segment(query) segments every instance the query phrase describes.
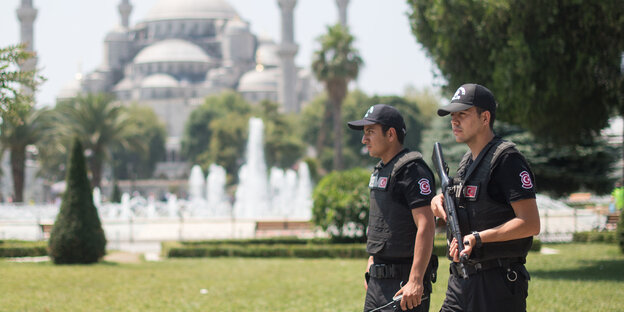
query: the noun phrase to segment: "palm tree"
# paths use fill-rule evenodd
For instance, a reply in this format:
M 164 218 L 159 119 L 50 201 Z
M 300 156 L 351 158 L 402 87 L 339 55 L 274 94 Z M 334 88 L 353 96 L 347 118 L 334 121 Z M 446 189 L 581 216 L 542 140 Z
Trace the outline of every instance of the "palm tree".
M 112 149 L 120 144 L 126 148 L 133 149 L 146 150 L 144 142 L 138 138 L 131 139 L 132 125 L 123 107 L 113 102 L 113 96 L 109 94 L 86 94 L 61 103 L 57 106 L 58 118 L 61 123 L 62 136 L 78 136 L 84 145 L 87 154 L 89 167 L 92 177 L 91 181 L 92 187 L 99 187 L 101 182 L 103 165 L 110 158 Z
M 47 127 L 46 116 L 49 111 L 45 109 L 36 109 L 28 105 L 25 105 L 13 110 L 13 118 L 8 118 L 4 120 L 0 126 L 0 142 L 2 146 L 0 154 L 2 156 L 7 149 L 10 153 L 11 172 L 13 180 L 14 196 L 14 201 L 19 202 L 23 202 L 23 194 L 25 174 L 26 150 L 28 145 L 35 144 L 41 137 L 41 135 Z
M 329 102 L 325 109 L 325 117 L 332 115 L 334 136 L 335 134 L 333 166 L 335 170 L 339 170 L 343 168 L 342 153 L 342 130 L 344 126 L 342 122 L 341 109 L 342 103 L 347 93 L 348 83 L 352 80 L 357 78 L 360 68 L 363 63 L 358 51 L 353 46 L 354 37 L 349 33 L 348 29 L 340 24 L 328 27 L 328 32 L 317 39 L 321 45 L 320 50 L 316 51 L 313 59 L 312 68 L 317 79 L 325 84 L 325 88 L 328 94 Z M 326 128 L 321 126 L 320 141 L 324 140 Z M 323 146 L 321 142 L 317 147 Z

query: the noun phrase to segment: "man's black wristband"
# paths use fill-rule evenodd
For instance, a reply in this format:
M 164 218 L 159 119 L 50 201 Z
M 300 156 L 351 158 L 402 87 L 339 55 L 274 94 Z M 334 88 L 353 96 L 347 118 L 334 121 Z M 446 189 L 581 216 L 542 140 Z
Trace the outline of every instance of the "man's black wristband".
M 476 244 L 475 248 L 480 248 L 482 245 L 482 241 L 480 237 L 479 232 L 475 231 L 473 231 L 472 234 L 475 238 Z

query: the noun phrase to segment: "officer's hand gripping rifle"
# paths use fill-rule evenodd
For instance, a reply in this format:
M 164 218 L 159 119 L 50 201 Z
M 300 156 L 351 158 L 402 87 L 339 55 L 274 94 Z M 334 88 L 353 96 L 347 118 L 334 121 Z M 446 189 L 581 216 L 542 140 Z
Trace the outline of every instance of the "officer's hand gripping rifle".
M 454 191 L 452 187 L 452 182 L 448 176 L 448 167 L 443 157 L 442 148 L 440 142 L 435 142 L 433 151 L 432 160 L 441 182 L 441 186 L 444 197 L 444 206 L 447 218 L 447 225 L 450 229 L 452 237 L 457 241 L 460 258 L 460 265 L 464 278 L 468 278 L 464 263 L 468 262 L 468 256 L 461 253 L 464 249 L 464 246 L 458 220 L 456 208 L 454 200 Z

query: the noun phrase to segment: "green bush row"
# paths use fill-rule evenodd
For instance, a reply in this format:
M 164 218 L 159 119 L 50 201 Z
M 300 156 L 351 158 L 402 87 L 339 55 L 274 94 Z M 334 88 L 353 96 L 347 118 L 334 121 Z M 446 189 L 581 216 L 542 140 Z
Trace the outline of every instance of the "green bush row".
M 4 240 L 0 242 L 0 257 L 27 257 L 44 256 L 48 255 L 47 246 L 47 242 L 20 241 L 10 240 Z
M 170 242 L 164 242 L 162 246 L 163 254 L 168 257 L 282 257 L 287 258 L 291 257 L 298 258 L 363 258 L 368 257 L 365 244 L 333 244 L 327 239 L 312 239 L 314 240 L 291 238 L 271 238 L 269 239 L 249 239 Z M 435 241 L 433 253 L 439 257 L 446 257 L 446 242 L 444 237 L 437 235 Z M 541 248 L 541 242 L 535 238 L 531 250 L 538 252 Z
M 286 245 L 266 245 L 256 244 L 247 246 L 234 244 L 230 245 L 225 244 L 219 245 L 214 244 L 187 246 L 177 243 L 163 243 L 163 253 L 168 257 L 269 257 L 292 258 L 366 258 L 368 255 L 363 244 L 355 244 L 315 245 L 311 244 L 305 245 L 298 244 Z
M 600 232 L 596 231 L 589 231 L 585 232 L 577 232 L 573 234 L 573 242 L 595 242 L 616 243 L 617 241 L 616 231 L 604 231 Z

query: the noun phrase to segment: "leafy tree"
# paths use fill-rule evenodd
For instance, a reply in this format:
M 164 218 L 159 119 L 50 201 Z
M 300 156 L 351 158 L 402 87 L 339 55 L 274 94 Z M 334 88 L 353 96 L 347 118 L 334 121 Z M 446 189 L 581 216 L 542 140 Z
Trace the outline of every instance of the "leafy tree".
M 139 178 L 150 178 L 155 168 L 157 162 L 165 160 L 166 156 L 165 142 L 166 138 L 166 130 L 164 125 L 152 109 L 148 107 L 134 105 L 126 108 L 127 117 L 129 126 L 126 135 L 125 141 L 130 141 L 132 142 L 141 141 L 145 142 L 147 150 L 137 149 L 136 148 L 130 149 L 126 148 L 122 145 L 113 148 L 113 164 L 114 176 L 119 179 L 131 179 L 130 174 L 134 174 Z M 132 173 L 128 169 L 130 165 L 132 168 Z
M 317 39 L 321 45 L 321 48 L 315 52 L 312 64 L 312 69 L 317 79 L 323 82 L 329 98 L 329 105 L 325 108 L 326 116 L 330 116 L 327 112 L 331 110 L 331 114 L 333 123 L 334 145 L 334 155 L 333 168 L 340 171 L 343 167 L 342 143 L 343 120 L 341 116 L 341 110 L 342 102 L 347 93 L 348 83 L 352 80 L 356 79 L 359 73 L 359 69 L 363 63 L 358 51 L 353 46 L 354 37 L 349 33 L 348 29 L 339 24 L 327 28 L 328 32 Z M 321 131 L 325 131 L 326 127 L 321 127 Z
M 540 193 L 547 193 L 555 197 L 560 197 L 581 189 L 603 194 L 608 193 L 613 182 L 608 174 L 612 168 L 613 162 L 617 155 L 617 151 L 602 140 L 596 139 L 586 142 L 573 145 L 559 146 L 543 142 L 537 139 L 529 132 L 517 126 L 513 126 L 498 120 L 495 124 L 495 133 L 515 143 L 517 148 L 525 156 L 535 175 L 537 188 Z M 445 159 L 449 167 L 450 175 L 454 174 L 461 159 L 468 149 L 465 144 L 456 143 L 450 128 L 450 117 L 433 119 L 431 128 L 426 131 L 422 152 L 426 161 L 431 165 L 430 159 L 434 142 L 439 142 L 443 145 Z
M 211 144 L 211 139 L 213 135 L 213 128 L 211 124 L 213 120 L 223 118 L 230 113 L 235 113 L 248 119 L 251 112 L 251 106 L 238 94 L 232 91 L 225 91 L 218 95 L 208 97 L 203 104 L 196 109 L 192 111 L 185 126 L 185 131 L 182 143 L 182 153 L 191 163 L 201 163 L 200 156 L 202 160 L 206 161 L 206 155 L 201 154 L 205 154 Z
M 111 157 L 113 148 L 120 146 L 129 149 L 139 149 L 143 151 L 147 150 L 145 141 L 141 138 L 134 137 L 129 135 L 132 125 L 123 107 L 114 103 L 112 95 L 106 94 L 89 94 L 68 100 L 57 105 L 58 121 L 62 122 L 59 128 L 63 135 L 70 137 L 77 136 L 83 142 L 88 154 L 88 162 L 92 177 L 91 182 L 93 187 L 99 187 L 102 176 L 102 170 L 105 163 Z
M 624 217 L 622 212 L 620 212 L 620 216 L 617 227 L 616 232 L 616 237 L 619 247 L 621 253 L 624 253 Z
M 18 119 L 12 121 L 16 124 L 19 124 L 19 111 L 28 110 L 33 103 L 33 95 L 38 86 L 46 80 L 35 71 L 23 71 L 19 69 L 19 66 L 33 57 L 35 53 L 25 50 L 25 44 L 4 47 L 0 47 L 0 115 L 3 120 L 14 118 Z
M 55 264 L 87 264 L 96 262 L 104 256 L 105 252 L 106 240 L 96 208 L 93 202 L 92 194 L 87 172 L 83 149 L 80 140 L 75 138 L 73 145 L 66 178 L 67 188 L 64 194 L 59 213 L 50 235 L 49 246 L 49 253 Z
M 23 196 L 25 173 L 26 152 L 27 146 L 37 143 L 43 133 L 48 127 L 46 120 L 46 115 L 50 112 L 45 109 L 37 109 L 31 106 L 27 105 L 18 108 L 14 108 L 14 118 L 6 118 L 0 125 L 0 140 L 1 146 L 0 151 L 0 155 L 4 154 L 5 149 L 10 152 L 10 156 L 11 172 L 13 180 L 13 188 L 14 200 L 17 202 L 23 202 Z
M 313 222 L 329 233 L 334 240 L 341 241 L 349 240 L 360 241 L 365 241 L 366 237 L 366 228 L 368 224 L 369 208 L 369 198 L 368 181 L 370 177 L 370 173 L 366 170 L 361 168 L 355 168 L 345 171 L 334 171 L 323 178 L 315 188 L 313 194 Z
M 451 91 L 464 83 L 473 82 L 485 85 L 493 91 L 501 105 L 497 113 L 497 119 L 523 126 L 541 139 L 557 143 L 575 143 L 590 141 L 598 131 L 606 126 L 608 117 L 618 110 L 622 114 L 624 110 L 624 79 L 620 67 L 624 45 L 624 7 L 619 0 L 594 1 L 588 0 L 564 0 L 560 1 L 518 0 L 492 1 L 462 0 L 451 1 L 435 0 L 407 0 L 413 9 L 409 17 L 413 32 L 448 82 L 447 91 Z

